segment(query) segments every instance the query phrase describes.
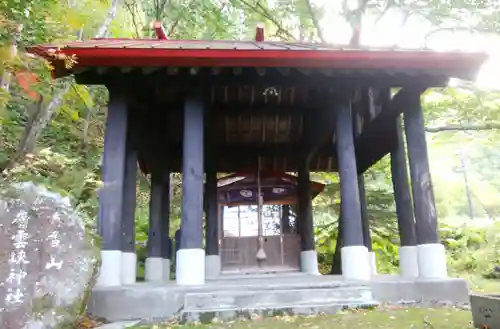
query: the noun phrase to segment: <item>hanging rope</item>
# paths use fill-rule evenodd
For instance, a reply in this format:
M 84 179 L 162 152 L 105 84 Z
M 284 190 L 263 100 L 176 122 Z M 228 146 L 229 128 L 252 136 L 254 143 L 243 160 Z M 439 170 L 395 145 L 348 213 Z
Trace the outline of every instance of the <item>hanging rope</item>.
M 261 182 L 260 178 L 261 170 L 261 158 L 262 157 L 258 156 L 257 180 L 257 200 L 258 222 L 258 248 L 257 252 L 256 257 L 259 263 L 259 264 L 267 258 L 264 248 L 263 226 L 262 213 L 263 199 L 261 191 Z

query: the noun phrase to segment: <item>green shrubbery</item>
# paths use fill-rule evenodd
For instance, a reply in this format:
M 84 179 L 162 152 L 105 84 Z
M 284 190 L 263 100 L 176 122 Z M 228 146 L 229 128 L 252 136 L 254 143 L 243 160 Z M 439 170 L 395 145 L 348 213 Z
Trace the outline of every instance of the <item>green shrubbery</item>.
M 500 265 L 500 222 L 495 222 L 486 226 L 478 227 L 464 225 L 459 227 L 446 226 L 441 229 L 441 233 L 442 241 L 445 245 L 448 251 L 448 263 L 451 274 L 470 273 L 482 276 L 484 278 L 500 278 L 500 273 L 495 272 L 495 267 Z
M 455 225 L 443 223 L 440 230 L 441 240 L 447 249 L 449 274 L 453 276 L 459 276 L 466 273 L 470 275 L 479 276 L 488 279 L 500 279 L 500 273 L 495 271 L 495 267 L 500 265 L 500 222 L 490 222 L 484 225 L 473 225 L 469 222 L 468 224 Z M 398 244 L 397 237 L 372 233 L 373 245 L 373 249 L 377 255 L 377 266 L 379 273 L 397 273 L 399 264 L 398 257 Z M 327 273 L 330 271 L 334 248 L 324 249 L 319 248 L 319 259 L 321 273 Z

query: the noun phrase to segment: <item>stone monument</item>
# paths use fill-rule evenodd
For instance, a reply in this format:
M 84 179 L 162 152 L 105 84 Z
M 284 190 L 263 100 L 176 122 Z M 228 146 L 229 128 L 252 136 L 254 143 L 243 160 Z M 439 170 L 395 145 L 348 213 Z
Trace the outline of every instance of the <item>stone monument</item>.
M 90 288 L 96 274 L 98 249 L 86 233 L 83 221 L 71 206 L 69 200 L 30 183 L 14 184 L 0 192 L 0 328 L 19 329 L 52 329 L 75 320 L 76 316 L 82 308 L 82 299 Z

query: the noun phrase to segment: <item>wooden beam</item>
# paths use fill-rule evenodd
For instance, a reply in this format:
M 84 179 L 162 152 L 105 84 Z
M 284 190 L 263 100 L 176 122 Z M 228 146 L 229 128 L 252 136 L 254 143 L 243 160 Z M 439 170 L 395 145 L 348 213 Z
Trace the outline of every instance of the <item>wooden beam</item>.
M 279 156 L 277 157 L 290 156 L 297 157 L 297 151 L 301 144 L 276 143 L 278 144 L 244 145 L 218 145 L 213 151 L 216 157 L 233 158 L 257 158 L 257 156 Z M 172 145 L 163 149 L 175 158 L 179 158 L 182 154 L 182 148 L 178 145 Z M 323 152 L 320 154 L 335 156 L 335 151 L 332 146 L 328 148 L 320 148 Z
M 240 158 L 232 157 L 231 155 L 227 155 L 223 157 L 218 156 L 216 166 L 218 172 L 233 172 L 249 170 L 254 171 L 258 168 L 256 157 L 251 156 Z M 263 170 L 270 171 L 280 171 L 298 172 L 298 160 L 296 155 L 290 156 L 282 156 L 270 155 L 261 157 L 262 165 Z M 319 171 L 324 172 L 336 172 L 337 170 L 336 160 L 334 156 L 321 155 L 322 156 L 315 155 L 310 162 L 309 167 L 310 171 L 315 172 Z M 182 159 L 176 158 L 169 162 L 168 168 L 173 172 L 180 172 L 182 167 Z
M 396 120 L 406 107 L 408 102 L 416 95 L 420 95 L 427 88 L 416 85 L 412 88 L 403 88 L 394 96 L 392 100 L 386 103 L 383 107 L 381 112 L 366 126 L 356 142 L 356 156 L 358 160 L 358 173 L 361 174 L 384 156 L 392 151 L 397 147 Z
M 253 105 L 243 104 L 242 105 L 238 104 L 224 103 L 226 104 L 213 104 L 210 106 L 210 110 L 207 115 L 219 117 L 220 116 L 256 115 L 263 116 L 267 115 L 271 116 L 280 115 L 302 115 L 312 113 L 315 109 L 313 105 L 275 105 L 257 104 Z
M 304 116 L 304 137 L 301 153 L 309 161 L 317 153 L 327 154 L 334 153 L 333 140 L 333 136 L 335 135 L 336 109 L 331 105 L 335 103 L 335 98 L 340 95 L 339 90 L 334 94 L 330 94 L 330 93 L 323 95 L 324 102 L 313 111 Z M 352 91 L 348 88 L 342 87 L 342 94 L 350 94 Z
M 242 68 L 240 74 L 235 75 L 232 70 L 222 68 L 221 74 L 213 75 L 210 68 L 201 68 L 197 75 L 191 75 L 189 68 L 177 68 L 174 75 L 171 67 L 169 72 L 162 68 L 148 74 L 144 74 L 141 68 L 136 68 L 129 72 L 123 72 L 118 68 L 110 67 L 100 74 L 94 68 L 75 74 L 76 83 L 91 85 L 107 84 L 113 81 L 128 81 L 131 86 L 146 85 L 154 86 L 163 85 L 169 85 L 178 88 L 204 88 L 208 86 L 249 86 L 272 87 L 299 87 L 320 88 L 369 87 L 373 86 L 384 87 L 402 87 L 422 84 L 428 87 L 437 87 L 446 86 L 450 76 L 444 73 L 439 75 L 418 71 L 414 72 L 402 72 L 359 70 L 336 70 L 334 75 L 325 75 L 320 70 L 311 72 L 307 75 L 294 68 L 290 69 L 290 75 L 282 75 L 282 69 L 267 68 L 264 74 L 259 74 L 256 69 Z
M 237 102 L 233 103 L 213 103 L 207 106 L 206 117 L 220 118 L 224 117 L 245 116 L 253 115 L 256 116 L 273 116 L 280 115 L 284 116 L 291 115 L 303 115 L 312 113 L 317 110 L 315 105 L 311 104 L 250 104 L 246 102 Z M 140 108 L 148 108 L 161 109 L 158 111 L 153 110 L 152 112 L 163 112 L 164 116 L 168 116 L 172 118 L 176 117 L 180 119 L 182 116 L 182 110 L 183 106 L 182 102 L 167 102 L 163 103 L 154 99 L 154 96 L 150 95 L 145 95 L 140 99 L 136 99 L 134 104 Z M 168 112 L 165 113 L 164 109 L 168 108 Z

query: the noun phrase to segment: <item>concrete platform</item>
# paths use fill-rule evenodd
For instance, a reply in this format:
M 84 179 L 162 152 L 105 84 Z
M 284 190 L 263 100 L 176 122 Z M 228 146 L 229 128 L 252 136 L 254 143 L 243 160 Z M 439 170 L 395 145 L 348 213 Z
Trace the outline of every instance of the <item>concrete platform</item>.
M 466 281 L 459 279 L 424 281 L 413 281 L 403 280 L 396 276 L 379 275 L 369 282 L 347 282 L 340 276 L 320 276 L 297 273 L 288 274 L 248 275 L 238 276 L 234 275 L 222 276 L 216 280 L 211 280 L 202 286 L 178 286 L 174 282 L 162 284 L 141 283 L 113 288 L 104 288 L 94 289 L 89 302 L 88 312 L 93 315 L 110 321 L 143 320 L 149 321 L 175 319 L 190 322 L 196 321 L 209 322 L 216 318 L 222 320 L 229 320 L 241 317 L 251 317 L 257 314 L 263 316 L 282 314 L 301 314 L 334 313 L 343 308 L 370 307 L 383 303 L 416 302 L 449 302 L 460 303 L 468 301 L 468 290 Z
M 408 280 L 395 275 L 377 275 L 371 283 L 372 293 L 375 300 L 385 303 L 415 303 L 438 302 L 458 304 L 462 304 L 469 303 L 469 288 L 467 283 L 464 279 L 458 278 L 436 279 L 424 279 Z

